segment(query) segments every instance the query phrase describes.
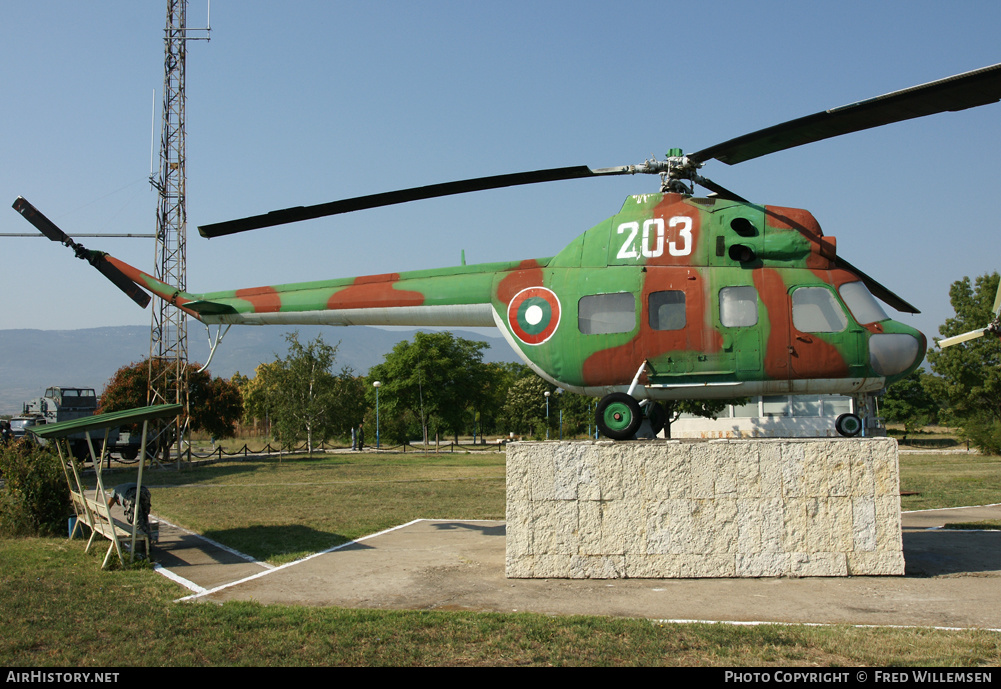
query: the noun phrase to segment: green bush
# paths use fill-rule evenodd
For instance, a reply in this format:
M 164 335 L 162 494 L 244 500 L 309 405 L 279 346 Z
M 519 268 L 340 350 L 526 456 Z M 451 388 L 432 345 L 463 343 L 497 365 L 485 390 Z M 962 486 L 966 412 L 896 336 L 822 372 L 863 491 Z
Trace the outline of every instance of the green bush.
M 6 536 L 49 535 L 65 532 L 70 507 L 68 487 L 56 451 L 41 447 L 31 441 L 21 440 L 0 447 L 0 476 L 3 480 L 3 486 L 0 490 L 0 533 Z
M 962 429 L 962 435 L 971 445 L 979 449 L 981 453 L 991 455 L 1001 455 L 1001 421 L 986 415 L 965 420 Z

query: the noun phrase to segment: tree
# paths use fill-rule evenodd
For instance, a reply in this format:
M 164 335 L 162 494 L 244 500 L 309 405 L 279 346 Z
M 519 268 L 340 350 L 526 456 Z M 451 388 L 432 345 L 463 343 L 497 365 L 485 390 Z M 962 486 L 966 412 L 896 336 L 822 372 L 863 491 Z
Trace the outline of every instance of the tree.
M 928 359 L 934 372 L 939 376 L 934 392 L 946 402 L 950 419 L 964 427 L 967 437 L 984 450 L 986 444 L 1001 445 L 1001 340 L 989 333 L 982 337 L 940 350 L 929 350 Z M 950 291 L 950 300 L 956 315 L 948 320 L 938 329 L 943 337 L 949 337 L 985 327 L 994 317 L 992 309 L 1001 276 L 996 273 L 980 276 L 972 284 L 969 276 L 952 284 Z
M 505 403 L 500 416 L 507 425 L 509 431 L 519 434 L 526 434 L 543 438 L 546 425 L 546 392 L 555 393 L 555 387 L 534 374 L 520 378 L 509 388 Z M 552 420 L 553 405 L 550 401 L 550 420 Z
M 235 424 L 241 418 L 243 407 L 242 397 L 236 384 L 221 378 L 213 379 L 209 371 L 198 371 L 200 364 L 187 364 L 188 389 L 188 427 L 193 431 L 203 430 L 215 438 L 229 437 L 235 434 Z M 148 359 L 120 367 L 105 386 L 100 399 L 99 412 L 110 412 L 146 406 L 150 364 Z M 166 366 L 162 360 L 154 360 L 154 366 Z
M 597 399 L 567 391 L 564 391 L 557 395 L 559 408 L 562 412 L 563 436 L 568 438 L 587 433 L 595 423 L 595 406 Z
M 929 374 L 916 370 L 903 379 L 889 386 L 883 400 L 881 411 L 886 420 L 893 423 L 902 423 L 905 429 L 904 438 L 918 428 L 937 422 L 940 404 L 930 391 L 934 382 Z
M 257 364 L 253 378 L 240 377 L 239 384 L 244 403 L 243 423 L 256 425 L 257 421 L 264 421 L 266 427 L 265 432 L 270 435 L 271 431 L 271 407 L 272 397 L 275 393 L 279 378 L 277 371 L 272 375 L 270 370 L 279 367 L 277 362 Z
M 256 415 L 262 413 L 270 419 L 272 433 L 284 449 L 291 449 L 304 438 L 310 455 L 316 445 L 347 429 L 361 420 L 362 413 L 354 409 L 358 394 L 357 384 L 350 370 L 344 368 L 339 376 L 331 372 L 335 362 L 337 347 L 329 345 L 319 335 L 305 346 L 298 341 L 298 331 L 285 335 L 289 348 L 286 358 L 276 356 L 275 362 L 257 366 L 255 379 L 247 384 L 250 395 L 250 407 Z
M 484 365 L 485 373 L 485 386 L 482 392 L 483 398 L 477 410 L 478 429 L 481 435 L 488 433 L 500 433 L 505 434 L 510 430 L 505 427 L 503 411 L 507 398 L 509 389 L 519 380 L 526 377 L 536 375 L 528 365 L 517 363 L 505 362 L 503 363 L 488 363 Z
M 481 409 L 487 400 L 488 372 L 481 360 L 488 343 L 457 338 L 450 332 L 425 333 L 417 332 L 412 341 L 400 341 L 381 363 L 371 368 L 367 379 L 366 392 L 371 407 L 375 404 L 375 392 L 371 383 L 377 380 L 381 382 L 379 402 L 382 429 L 388 437 L 398 442 L 406 442 L 414 431 L 427 438 L 433 433 L 436 437 L 444 431 L 456 435 L 465 430 L 470 418 L 469 412 Z

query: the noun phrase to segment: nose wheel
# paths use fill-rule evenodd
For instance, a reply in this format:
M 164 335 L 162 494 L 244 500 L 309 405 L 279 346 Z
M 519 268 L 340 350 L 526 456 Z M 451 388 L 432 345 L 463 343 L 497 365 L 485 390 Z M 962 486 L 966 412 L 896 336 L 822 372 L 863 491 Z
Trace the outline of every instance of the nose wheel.
M 605 436 L 614 440 L 626 440 L 634 437 L 643 419 L 643 413 L 637 401 L 630 395 L 620 392 L 608 394 L 598 402 L 596 413 L 596 421 L 599 431 Z
M 846 413 L 838 416 L 835 422 L 835 427 L 838 433 L 845 437 L 855 437 L 862 431 L 863 423 L 861 418 L 857 415 L 853 413 Z

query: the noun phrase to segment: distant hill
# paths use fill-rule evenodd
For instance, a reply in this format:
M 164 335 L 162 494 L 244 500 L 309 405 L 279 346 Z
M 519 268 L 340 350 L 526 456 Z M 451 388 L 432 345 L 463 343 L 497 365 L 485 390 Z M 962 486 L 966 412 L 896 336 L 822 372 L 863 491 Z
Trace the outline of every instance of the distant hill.
M 92 387 L 100 394 L 104 386 L 119 367 L 148 357 L 150 328 L 143 326 L 124 326 L 61 331 L 16 329 L 0 330 L 0 414 L 20 413 L 23 401 L 41 395 L 46 387 L 57 385 Z M 213 375 L 228 378 L 235 372 L 251 375 L 259 363 L 272 361 L 276 354 L 284 355 L 287 350 L 285 334 L 297 330 L 303 345 L 320 334 L 331 345 L 339 344 L 335 369 L 347 366 L 360 374 L 366 374 L 370 367 L 380 362 L 397 342 L 409 339 L 421 329 L 391 330 L 360 326 L 348 327 L 306 326 L 285 328 L 237 326 L 231 329 L 220 346 L 209 369 Z M 520 361 L 500 335 L 488 336 L 477 333 L 454 330 L 456 336 L 489 343 L 490 347 L 485 353 L 483 360 L 493 362 Z M 194 362 L 203 362 L 208 358 L 209 346 L 205 330 L 199 323 L 189 324 L 189 359 Z

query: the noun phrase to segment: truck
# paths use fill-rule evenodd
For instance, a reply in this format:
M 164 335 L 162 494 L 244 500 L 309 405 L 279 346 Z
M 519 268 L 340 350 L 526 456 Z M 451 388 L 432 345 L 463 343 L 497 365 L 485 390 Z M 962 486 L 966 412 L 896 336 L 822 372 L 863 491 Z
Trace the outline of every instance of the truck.
M 94 389 L 74 386 L 53 386 L 47 388 L 42 397 L 23 402 L 22 413 L 12 418 L 10 422 L 12 432 L 15 438 L 24 437 L 33 427 L 90 416 L 96 412 L 98 400 Z M 69 438 L 70 449 L 74 456 L 81 460 L 89 458 L 90 454 L 85 435 L 81 434 Z M 108 439 L 110 444 L 117 442 L 117 431 L 113 430 Z M 93 438 L 95 445 L 95 451 L 99 451 L 103 438 Z

